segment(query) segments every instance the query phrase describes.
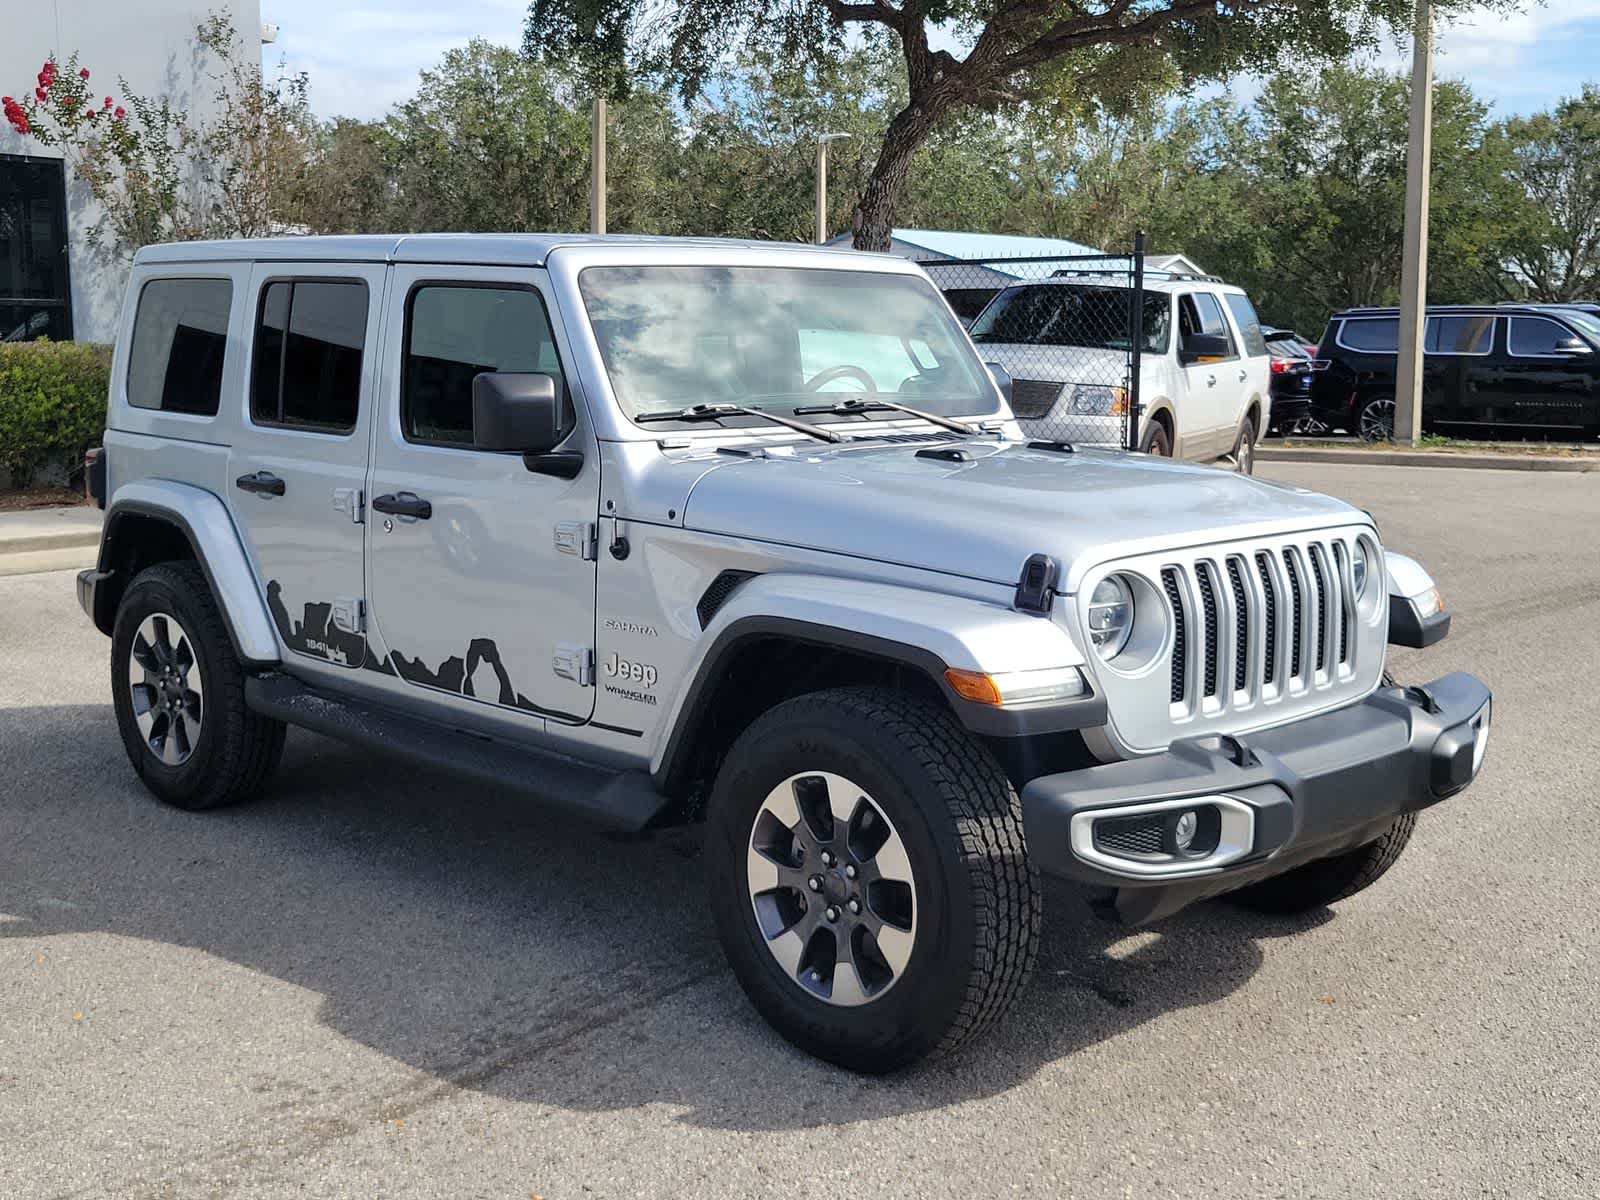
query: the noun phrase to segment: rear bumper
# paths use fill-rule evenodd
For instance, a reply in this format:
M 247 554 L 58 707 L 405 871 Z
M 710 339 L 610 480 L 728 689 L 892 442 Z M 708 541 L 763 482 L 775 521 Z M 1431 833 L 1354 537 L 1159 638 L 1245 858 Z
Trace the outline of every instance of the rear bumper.
M 1493 700 L 1487 686 L 1471 675 L 1455 672 L 1422 687 L 1382 689 L 1360 703 L 1286 726 L 1240 737 L 1207 737 L 1176 742 L 1163 754 L 1034 779 L 1022 792 L 1029 857 L 1047 873 L 1119 891 L 1119 907 L 1132 919 L 1151 919 L 1203 898 L 1372 841 L 1400 816 L 1448 799 L 1469 785 L 1481 767 Z M 1178 850 L 1173 823 L 1191 809 L 1198 814 L 1201 834 L 1188 853 Z

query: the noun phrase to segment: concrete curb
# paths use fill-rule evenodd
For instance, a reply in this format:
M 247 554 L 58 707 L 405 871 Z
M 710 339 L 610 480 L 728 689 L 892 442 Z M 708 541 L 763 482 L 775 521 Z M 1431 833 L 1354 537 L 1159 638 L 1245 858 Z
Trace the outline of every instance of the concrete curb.
M 1257 462 L 1276 462 L 1345 463 L 1353 465 L 1370 465 L 1580 473 L 1600 473 L 1600 455 L 1582 458 L 1547 455 L 1510 455 L 1437 451 L 1384 451 L 1258 446 L 1256 456 Z
M 0 513 L 0 575 L 11 575 L 94 565 L 100 540 L 101 514 L 93 508 L 60 508 Z

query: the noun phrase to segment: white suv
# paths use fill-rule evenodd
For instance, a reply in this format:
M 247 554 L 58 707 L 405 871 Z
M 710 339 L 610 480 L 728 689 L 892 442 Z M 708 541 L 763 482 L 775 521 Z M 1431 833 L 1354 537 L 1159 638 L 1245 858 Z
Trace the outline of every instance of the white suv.
M 1244 474 L 1253 471 L 1253 451 L 1270 418 L 1270 361 L 1257 314 L 1243 289 L 1207 279 L 1177 277 L 1145 281 L 1138 448 L 1146 452 L 1201 461 L 1226 459 Z M 984 357 L 1012 377 L 1012 409 L 1030 436 L 1112 446 L 1126 445 L 1130 288 L 1120 279 L 1106 275 L 1074 275 L 1022 283 L 1001 290 L 973 322 L 969 333 Z

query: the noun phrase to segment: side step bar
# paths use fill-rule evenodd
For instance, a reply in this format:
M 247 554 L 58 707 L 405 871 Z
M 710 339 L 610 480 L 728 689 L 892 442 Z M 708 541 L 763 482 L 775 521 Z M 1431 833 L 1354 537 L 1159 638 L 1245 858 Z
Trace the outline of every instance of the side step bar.
M 398 712 L 381 705 L 320 692 L 287 675 L 271 672 L 246 678 L 245 699 L 251 710 L 293 725 L 494 786 L 525 794 L 568 814 L 609 830 L 640 832 L 668 804 L 668 798 L 657 791 L 649 774 L 640 770 L 614 771 L 586 764 L 569 757 L 520 746 Z

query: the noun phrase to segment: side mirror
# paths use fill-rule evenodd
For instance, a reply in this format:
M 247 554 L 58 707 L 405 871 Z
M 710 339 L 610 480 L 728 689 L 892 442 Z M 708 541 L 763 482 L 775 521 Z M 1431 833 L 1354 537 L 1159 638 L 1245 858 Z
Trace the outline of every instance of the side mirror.
M 565 437 L 561 399 L 554 379 L 547 374 L 483 372 L 474 377 L 472 387 L 474 443 L 478 449 L 538 454 L 554 449 Z
M 1227 358 L 1232 351 L 1228 338 L 1222 335 L 1199 333 L 1193 333 L 1183 337 L 1180 352 L 1180 361 L 1186 365 L 1209 360 L 1213 361 Z
M 1008 407 L 1012 404 L 1013 396 L 1013 380 L 1006 369 L 998 363 L 985 361 L 984 365 L 1004 398 Z

